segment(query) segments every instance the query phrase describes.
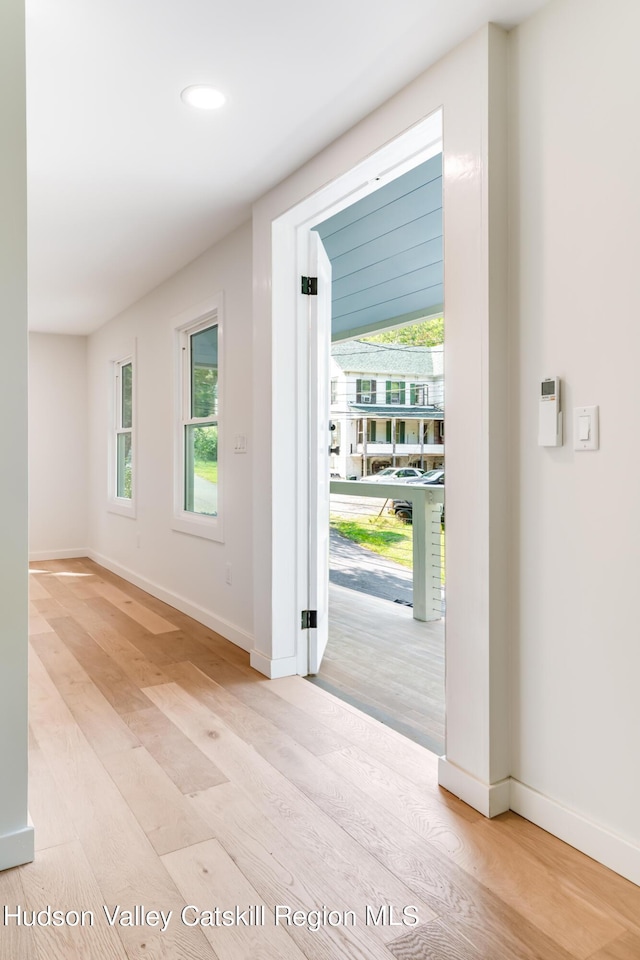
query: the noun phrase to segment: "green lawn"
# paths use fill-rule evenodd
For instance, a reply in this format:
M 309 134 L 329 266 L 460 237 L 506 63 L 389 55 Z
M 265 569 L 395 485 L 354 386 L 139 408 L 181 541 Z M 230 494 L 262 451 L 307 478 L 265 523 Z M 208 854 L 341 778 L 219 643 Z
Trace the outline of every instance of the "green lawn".
M 218 466 L 216 462 L 200 460 L 196 460 L 194 466 L 194 474 L 202 478 L 213 483 L 217 483 L 218 477 Z
M 331 526 L 346 538 L 375 553 L 409 568 L 413 566 L 412 526 L 394 517 L 372 516 L 360 516 L 349 518 L 333 515 L 329 518 Z M 441 535 L 442 566 L 441 575 L 444 584 L 444 530 Z
M 394 518 L 361 516 L 347 519 L 343 517 L 332 515 L 330 520 L 331 526 L 348 539 L 388 559 L 393 560 L 407 567 L 412 567 L 412 542 L 411 527 Z

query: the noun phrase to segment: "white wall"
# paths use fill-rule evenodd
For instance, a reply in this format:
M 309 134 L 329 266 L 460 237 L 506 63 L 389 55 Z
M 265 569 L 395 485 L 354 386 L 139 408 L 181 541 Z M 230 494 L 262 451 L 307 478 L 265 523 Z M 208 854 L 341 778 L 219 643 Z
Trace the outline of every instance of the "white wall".
M 252 534 L 251 335 L 251 226 L 247 223 L 89 337 L 88 356 L 90 477 L 89 548 L 94 558 L 195 616 L 248 650 L 253 643 L 251 538 Z M 225 543 L 219 543 L 172 530 L 174 405 L 174 318 L 192 306 L 221 291 L 224 296 L 224 430 L 223 447 Z M 130 354 L 135 340 L 137 363 L 137 414 L 136 519 L 118 515 L 107 510 L 108 440 L 110 431 L 111 361 Z M 248 453 L 234 456 L 233 443 L 236 433 L 248 436 Z M 225 583 L 226 563 L 232 564 L 232 585 Z
M 0 315 L 3 361 L 0 381 L 3 463 L 0 472 L 0 503 L 2 507 L 0 546 L 0 649 L 2 653 L 0 678 L 0 870 L 33 859 L 33 830 L 28 825 L 27 802 L 27 387 L 27 273 L 25 87 L 24 74 L 24 7 L 21 0 L 5 0 L 0 6 L 0 126 L 2 137 L 0 160 Z
M 525 785 L 616 835 L 640 845 L 638 798 L 640 794 L 640 632 L 638 628 L 638 592 L 640 580 L 640 517 L 638 436 L 640 337 L 638 298 L 640 203 L 640 127 L 638 123 L 638 37 L 640 33 L 640 4 L 632 0 L 564 0 L 552 3 L 513 33 L 510 44 L 511 132 L 511 311 L 513 319 L 511 400 L 514 502 L 513 507 L 514 628 L 512 774 Z M 536 445 L 538 381 L 554 374 L 563 379 L 565 412 L 575 405 L 600 404 L 601 444 L 599 452 L 574 453 L 570 422 L 561 449 L 542 449 Z M 620 858 L 612 864 L 640 882 L 640 854 L 618 845 Z M 546 824 L 556 832 L 564 814 L 559 808 L 547 807 Z
M 29 552 L 32 559 L 40 559 L 84 555 L 87 548 L 87 456 L 86 337 L 33 333 L 29 334 Z

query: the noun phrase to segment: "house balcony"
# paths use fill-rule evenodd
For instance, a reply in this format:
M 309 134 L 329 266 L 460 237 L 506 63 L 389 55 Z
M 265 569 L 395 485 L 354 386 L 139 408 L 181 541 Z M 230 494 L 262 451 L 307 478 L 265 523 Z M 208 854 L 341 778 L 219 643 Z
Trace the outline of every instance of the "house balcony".
M 366 445 L 359 442 L 354 449 L 354 453 L 364 454 L 366 446 L 366 456 L 407 456 L 444 456 L 444 444 L 432 444 L 415 442 L 391 444 L 387 442 L 367 441 Z

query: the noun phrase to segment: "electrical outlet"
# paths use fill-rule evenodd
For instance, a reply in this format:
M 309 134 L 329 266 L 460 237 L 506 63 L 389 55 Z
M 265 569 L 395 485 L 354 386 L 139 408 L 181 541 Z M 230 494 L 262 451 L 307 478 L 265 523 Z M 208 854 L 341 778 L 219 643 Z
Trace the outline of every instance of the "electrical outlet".
M 232 585 L 232 567 L 231 563 L 226 563 L 225 568 L 225 580 L 228 585 Z

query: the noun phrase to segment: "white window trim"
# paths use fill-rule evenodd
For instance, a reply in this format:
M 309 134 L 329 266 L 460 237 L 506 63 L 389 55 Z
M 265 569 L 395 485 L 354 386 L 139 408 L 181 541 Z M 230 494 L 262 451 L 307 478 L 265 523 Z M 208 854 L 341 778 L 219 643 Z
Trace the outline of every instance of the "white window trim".
M 219 293 L 213 297 L 191 308 L 173 319 L 174 375 L 174 470 L 172 529 L 178 532 L 223 543 L 223 491 L 224 481 L 223 434 L 224 375 L 223 322 L 223 294 Z M 184 461 L 185 457 L 184 434 L 184 414 L 190 394 L 190 372 L 188 368 L 188 339 L 192 334 L 213 325 L 218 325 L 218 406 L 216 418 L 218 427 L 218 513 L 216 517 L 195 514 L 184 510 Z
M 137 407 L 137 375 L 136 342 L 135 340 L 129 353 L 118 356 L 110 361 L 110 392 L 109 427 L 108 472 L 108 489 L 107 508 L 108 512 L 131 518 L 136 520 L 137 462 L 137 431 L 136 427 Z M 117 496 L 117 435 L 120 431 L 119 422 L 121 398 L 120 389 L 120 369 L 129 363 L 132 365 L 132 416 L 131 439 L 132 474 L 132 498 L 128 499 Z

